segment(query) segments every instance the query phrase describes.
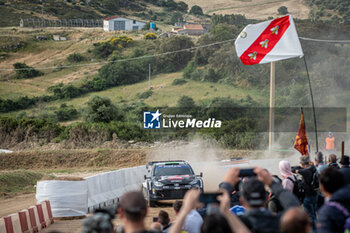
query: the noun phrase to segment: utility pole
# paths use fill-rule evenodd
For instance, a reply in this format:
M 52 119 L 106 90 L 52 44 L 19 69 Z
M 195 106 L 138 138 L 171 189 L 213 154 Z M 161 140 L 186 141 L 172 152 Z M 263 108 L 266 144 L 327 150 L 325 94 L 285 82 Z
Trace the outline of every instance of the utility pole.
M 149 89 L 151 89 L 151 64 L 149 64 Z

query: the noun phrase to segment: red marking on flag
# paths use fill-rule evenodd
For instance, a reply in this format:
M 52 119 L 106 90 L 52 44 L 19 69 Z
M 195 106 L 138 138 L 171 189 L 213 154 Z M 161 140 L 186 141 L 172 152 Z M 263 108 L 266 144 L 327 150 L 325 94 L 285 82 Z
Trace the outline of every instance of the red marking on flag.
M 7 217 L 4 217 L 5 226 L 6 230 L 6 233 L 14 233 L 14 231 L 11 217 L 9 216 L 5 216 Z
M 18 214 L 19 216 L 21 228 L 22 232 L 29 232 L 28 222 L 27 221 L 26 212 L 19 212 Z
M 283 35 L 290 25 L 289 16 L 284 16 L 286 17 L 279 18 L 272 21 L 266 28 L 262 33 L 253 43 L 240 57 L 241 60 L 243 64 L 248 65 L 252 65 L 260 63 L 260 62 L 275 46 L 282 37 Z M 268 42 L 268 47 L 266 48 L 261 45 L 260 42 L 265 41 L 267 38 Z M 271 31 L 275 26 L 279 26 L 277 35 Z M 248 54 L 254 54 L 255 51 L 256 53 L 256 58 L 255 60 L 251 58 L 252 57 Z
M 44 217 L 42 206 L 41 204 L 37 204 L 36 206 L 38 213 L 39 220 L 42 227 L 43 228 L 47 227 L 46 226 L 46 223 Z

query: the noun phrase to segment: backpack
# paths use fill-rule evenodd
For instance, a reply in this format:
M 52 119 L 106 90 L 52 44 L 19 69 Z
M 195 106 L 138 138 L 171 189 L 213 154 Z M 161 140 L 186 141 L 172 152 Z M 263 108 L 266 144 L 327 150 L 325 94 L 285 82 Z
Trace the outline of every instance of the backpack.
M 350 233 L 350 215 L 347 209 L 337 202 L 333 202 L 331 201 L 326 204 L 326 205 L 334 207 L 338 210 L 343 213 L 343 214 L 346 218 L 344 226 L 344 233 Z
M 319 184 L 319 175 L 316 169 L 313 174 L 312 180 L 311 183 L 311 189 L 314 191 L 318 192 L 320 191 Z
M 294 186 L 293 189 L 293 193 L 298 199 L 302 204 L 305 197 L 305 183 L 303 179 L 304 178 L 298 179 L 294 174 L 295 181 L 289 177 L 286 178 L 293 182 Z

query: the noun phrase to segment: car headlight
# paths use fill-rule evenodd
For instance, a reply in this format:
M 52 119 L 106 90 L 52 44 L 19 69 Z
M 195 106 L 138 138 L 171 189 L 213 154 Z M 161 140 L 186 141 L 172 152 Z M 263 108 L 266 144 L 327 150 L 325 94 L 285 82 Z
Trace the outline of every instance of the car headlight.
M 154 182 L 154 186 L 158 187 L 162 187 L 164 185 L 160 182 L 156 181 Z

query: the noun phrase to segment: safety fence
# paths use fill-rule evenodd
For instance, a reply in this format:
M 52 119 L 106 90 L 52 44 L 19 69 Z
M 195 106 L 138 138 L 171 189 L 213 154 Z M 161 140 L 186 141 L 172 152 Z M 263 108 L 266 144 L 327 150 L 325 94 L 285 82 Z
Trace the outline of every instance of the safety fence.
M 103 173 L 85 178 L 84 180 L 75 181 L 55 180 L 39 181 L 37 184 L 36 200 L 39 202 L 46 199 L 50 200 L 52 208 L 53 217 L 62 217 L 83 216 L 95 209 L 110 205 L 117 204 L 120 196 L 127 191 L 137 190 L 141 190 L 141 186 L 144 178 L 143 177 L 146 172 L 145 166 L 135 167 L 122 169 Z

